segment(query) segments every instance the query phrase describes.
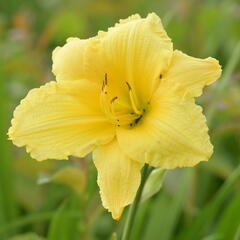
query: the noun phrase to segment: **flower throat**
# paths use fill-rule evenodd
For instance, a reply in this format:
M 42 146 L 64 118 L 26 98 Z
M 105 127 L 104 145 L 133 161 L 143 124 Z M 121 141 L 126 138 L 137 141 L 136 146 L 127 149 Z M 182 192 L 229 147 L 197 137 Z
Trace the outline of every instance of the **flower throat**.
M 109 95 L 108 76 L 106 72 L 105 75 L 102 85 L 101 94 L 100 99 L 101 97 L 101 105 L 104 112 L 108 118 L 111 122 L 119 127 L 122 126 L 129 126 L 131 127 L 138 123 L 141 118 L 142 118 L 143 114 L 145 111 L 145 109 L 141 110 L 138 103 L 137 99 L 129 82 L 125 82 L 128 93 L 129 99 L 129 103 L 127 106 L 121 102 L 121 99 L 117 96 L 110 98 Z

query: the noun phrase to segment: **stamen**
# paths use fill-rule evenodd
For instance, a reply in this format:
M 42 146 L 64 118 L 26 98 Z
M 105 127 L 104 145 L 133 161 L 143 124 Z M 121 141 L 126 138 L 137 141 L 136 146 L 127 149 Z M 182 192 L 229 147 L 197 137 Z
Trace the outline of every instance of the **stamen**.
M 111 110 L 109 104 L 106 102 L 108 101 L 107 98 L 106 91 L 104 94 L 102 93 L 100 98 L 101 100 L 101 104 L 102 106 L 104 111 L 108 117 L 112 119 L 113 118 Z
M 119 98 L 117 96 L 115 97 L 111 100 L 111 104 L 117 99 Z
M 118 99 L 117 95 L 116 97 L 114 97 L 110 102 L 111 104 L 110 109 L 111 107 L 111 112 L 113 116 L 116 115 L 115 108 L 114 109 L 115 104 L 114 106 L 114 101 Z
M 105 78 L 103 82 L 102 89 L 101 98 L 100 96 L 101 100 L 101 104 L 104 110 L 104 111 L 109 118 L 112 119 L 113 119 L 114 115 L 113 117 L 112 112 L 110 106 L 108 102 L 107 87 L 107 73 L 105 73 Z
M 142 116 L 142 114 L 139 118 L 135 119 L 135 124 L 136 124 L 141 120 Z
M 119 124 L 123 125 L 127 125 L 134 122 L 138 117 L 139 119 L 139 116 L 137 115 L 133 115 L 135 116 L 128 114 L 120 114 L 122 115 L 117 115 L 116 118 L 118 119 L 116 119 Z
M 133 90 L 132 89 L 129 83 L 127 81 L 126 83 L 128 87 L 129 91 Z
M 143 113 L 137 109 L 136 102 L 134 99 L 134 96 L 132 91 L 130 91 L 129 94 L 130 94 L 130 98 L 131 102 L 134 112 L 140 115 Z
M 125 83 L 127 84 L 129 91 L 129 93 L 131 104 L 135 113 L 141 115 L 142 113 L 142 112 L 138 110 L 137 105 L 137 101 L 136 97 L 135 97 L 131 87 L 129 83 L 127 82 Z
M 142 112 L 138 110 L 137 105 L 137 101 L 136 97 L 135 97 L 131 87 L 129 83 L 127 82 L 126 81 L 127 87 L 128 85 L 130 99 L 132 107 L 135 113 L 141 115 L 142 113 Z
M 106 86 L 108 82 L 107 73 L 105 73 L 105 84 Z

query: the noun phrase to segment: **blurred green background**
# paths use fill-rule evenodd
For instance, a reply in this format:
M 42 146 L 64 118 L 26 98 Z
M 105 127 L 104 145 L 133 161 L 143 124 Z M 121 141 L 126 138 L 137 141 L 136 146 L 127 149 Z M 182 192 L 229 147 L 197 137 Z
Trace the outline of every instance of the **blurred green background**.
M 214 155 L 209 162 L 201 163 L 195 168 L 177 169 L 169 172 L 160 193 L 142 203 L 135 224 L 131 240 L 240 240 L 240 68 L 240 2 L 236 0 L 161 0 L 124 0 L 120 1 L 108 0 L 0 0 L 0 158 L 0 240 L 37 240 L 41 239 L 56 240 L 109 240 L 113 232 L 120 232 L 125 219 L 125 214 L 119 223 L 112 220 L 109 214 L 102 208 L 96 182 L 96 171 L 91 161 L 91 155 L 84 159 L 71 158 L 70 161 L 54 161 L 36 162 L 22 149 L 18 149 L 7 139 L 6 134 L 15 107 L 31 88 L 37 87 L 55 78 L 51 72 L 51 52 L 56 46 L 64 44 L 67 37 L 87 38 L 96 34 L 98 30 L 106 30 L 117 21 L 134 13 L 139 13 L 143 16 L 154 11 L 161 17 L 169 35 L 172 39 L 176 48 L 196 57 L 214 57 L 218 59 L 223 68 L 223 75 L 220 80 L 205 90 L 203 96 L 196 101 L 204 107 L 210 129 L 210 135 L 215 147 Z

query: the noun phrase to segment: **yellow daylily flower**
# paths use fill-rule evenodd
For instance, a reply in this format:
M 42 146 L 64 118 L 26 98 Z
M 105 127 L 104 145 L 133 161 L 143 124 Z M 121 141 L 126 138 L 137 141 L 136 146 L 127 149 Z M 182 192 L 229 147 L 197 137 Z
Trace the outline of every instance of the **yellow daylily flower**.
M 27 151 L 37 160 L 52 159 L 66 159 L 70 155 L 81 157 L 93 151 L 93 159 L 98 172 L 98 180 L 103 206 L 111 212 L 114 219 L 119 219 L 125 206 L 132 203 L 140 182 L 140 170 L 145 163 L 167 169 L 195 165 L 201 161 L 207 161 L 212 154 L 213 148 L 210 142 L 205 119 L 201 107 L 195 104 L 194 97 L 201 95 L 203 87 L 212 83 L 218 79 L 221 73 L 221 68 L 217 60 L 212 58 L 200 59 L 191 57 L 177 50 L 173 50 L 172 42 L 165 31 L 159 18 L 156 14 L 152 13 L 143 19 L 138 15 L 134 15 L 118 23 L 106 32 L 99 32 L 97 36 L 86 40 L 71 37 L 63 47 L 57 47 L 53 53 L 53 71 L 57 80 L 46 84 L 38 89 L 31 90 L 25 98 L 15 110 L 11 128 L 9 130 L 9 138 L 18 146 L 26 146 Z

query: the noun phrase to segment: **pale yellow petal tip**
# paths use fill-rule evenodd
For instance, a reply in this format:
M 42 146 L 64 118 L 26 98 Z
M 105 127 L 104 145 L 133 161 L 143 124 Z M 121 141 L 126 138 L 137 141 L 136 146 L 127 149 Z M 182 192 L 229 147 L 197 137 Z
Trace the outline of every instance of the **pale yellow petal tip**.
M 60 46 L 58 46 L 53 50 L 52 55 L 52 59 L 53 61 L 56 55 L 59 51 L 60 50 L 63 48 Z M 66 39 L 66 43 L 70 43 L 71 42 L 81 40 L 79 38 L 75 37 L 70 37 Z
M 68 39 L 67 37 L 66 43 L 73 42 L 71 41 L 76 41 L 81 40 L 79 38 L 75 37 L 69 37 Z
M 133 21 L 140 20 L 146 20 L 150 22 L 151 23 L 157 24 L 161 23 L 161 19 L 160 18 L 156 13 L 152 12 L 153 13 L 149 13 L 146 18 L 142 18 L 139 14 L 134 14 L 125 19 L 120 19 L 118 24 L 117 22 L 115 25 L 116 26 L 128 23 Z
M 218 60 L 214 58 L 210 57 L 207 58 L 208 61 L 210 61 L 208 62 L 212 64 L 212 67 L 218 74 L 220 76 L 222 72 L 222 66 L 220 65 Z
M 53 50 L 52 55 L 52 59 L 54 59 L 54 58 L 61 48 L 62 47 L 58 46 Z
M 103 30 L 98 31 L 97 37 L 101 38 L 106 36 L 107 33 L 112 30 L 116 28 L 114 27 L 118 27 L 120 26 L 131 22 L 134 21 L 142 19 L 140 15 L 138 14 L 134 14 L 125 19 L 120 19 L 119 22 L 118 22 L 112 27 L 110 27 L 109 26 L 108 31 L 101 31 Z
M 158 23 L 162 21 L 161 20 L 160 18 L 156 13 L 152 12 L 153 13 L 149 13 L 147 16 L 147 19 L 151 21 L 152 22 Z
M 153 12 L 151 13 L 149 13 L 146 18 L 142 18 L 139 14 L 134 14 L 124 19 L 120 19 L 118 24 L 117 22 L 116 25 L 116 26 L 120 24 L 123 24 L 138 20 L 143 19 L 151 20 L 149 21 L 152 22 L 158 23 L 162 21 L 161 20 L 157 14 Z
M 119 221 L 121 217 L 124 209 L 122 206 L 121 208 L 115 209 L 111 210 L 113 211 L 109 210 L 111 212 L 112 216 L 113 219 L 118 221 L 118 219 Z
M 101 30 L 99 31 L 98 32 L 98 37 L 103 37 L 108 33 L 106 32 Z
M 121 19 L 120 18 L 119 23 L 115 24 L 117 25 L 120 24 L 124 24 L 129 22 L 141 19 L 141 16 L 138 14 L 134 14 L 125 19 Z
M 222 73 L 222 68 L 217 59 L 210 57 L 209 57 L 205 59 L 204 60 L 209 63 L 209 68 L 208 70 L 213 73 L 214 78 L 213 76 L 212 81 L 210 81 L 205 85 L 209 85 L 213 83 L 219 79 Z
M 171 161 L 164 161 L 160 164 L 157 162 L 149 162 L 147 163 L 154 167 L 158 167 L 160 166 L 161 168 L 169 170 L 177 168 L 189 167 L 193 167 L 197 165 L 202 162 L 207 162 L 211 157 L 213 153 L 213 146 L 209 141 L 209 145 L 208 148 L 202 155 L 202 157 L 197 158 L 199 159 L 193 158 L 189 159 L 183 159 L 176 164 L 176 163 L 171 163 Z
M 12 140 L 13 138 L 14 131 L 12 125 L 8 130 L 7 134 L 8 140 Z

